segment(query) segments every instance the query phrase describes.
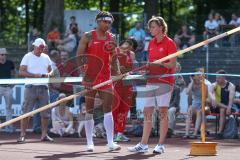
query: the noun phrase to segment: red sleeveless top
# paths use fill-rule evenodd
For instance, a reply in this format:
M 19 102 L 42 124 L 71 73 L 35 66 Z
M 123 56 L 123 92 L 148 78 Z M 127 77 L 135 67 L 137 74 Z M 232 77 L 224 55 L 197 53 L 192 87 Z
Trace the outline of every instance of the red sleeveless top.
M 97 84 L 101 83 L 110 79 L 110 63 L 111 53 L 106 51 L 105 51 L 104 47 L 107 42 L 111 41 L 111 36 L 109 32 L 106 32 L 106 38 L 107 39 L 103 40 L 98 39 L 97 35 L 96 30 L 94 30 L 90 33 L 92 33 L 92 39 L 89 44 L 87 50 L 86 49 L 87 62 L 85 66 L 85 74 L 83 82 L 83 85 L 85 82 L 85 85 L 91 86 L 91 87 Z M 98 89 L 104 89 L 109 87 L 113 84 L 109 84 Z
M 117 55 L 120 65 L 128 68 L 130 67 L 131 69 L 133 66 L 133 61 L 131 55 L 130 51 L 129 53 L 128 51 L 127 54 L 124 54 L 120 53 L 120 49 L 118 47 L 117 51 Z

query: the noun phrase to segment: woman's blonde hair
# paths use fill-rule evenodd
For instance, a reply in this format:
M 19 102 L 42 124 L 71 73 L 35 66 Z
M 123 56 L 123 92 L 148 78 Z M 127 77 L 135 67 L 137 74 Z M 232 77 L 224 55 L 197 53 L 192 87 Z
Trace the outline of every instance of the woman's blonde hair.
M 168 27 L 165 21 L 162 17 L 158 16 L 160 17 L 152 17 L 148 22 L 148 27 L 150 30 L 150 26 L 152 22 L 155 22 L 159 27 L 162 26 L 163 28 L 163 33 L 166 34 L 168 30 Z

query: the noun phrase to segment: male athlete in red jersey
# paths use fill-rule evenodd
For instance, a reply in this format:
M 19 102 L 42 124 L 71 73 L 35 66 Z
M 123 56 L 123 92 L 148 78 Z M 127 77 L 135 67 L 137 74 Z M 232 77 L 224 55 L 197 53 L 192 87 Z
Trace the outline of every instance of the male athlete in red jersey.
M 115 97 L 113 101 L 113 107 L 112 109 L 114 121 L 114 126 L 115 142 L 124 141 L 129 141 L 129 137 L 128 139 L 123 133 L 125 128 L 127 116 L 129 109 L 130 106 L 132 106 L 132 103 L 133 89 L 132 85 L 126 84 L 125 85 L 123 81 L 119 81 L 115 83 L 114 88 L 114 95 Z M 117 49 L 117 56 L 120 63 L 120 67 L 121 73 L 126 73 L 132 70 L 133 66 L 133 63 L 135 59 L 135 54 L 131 50 L 133 43 L 130 39 L 127 39 L 120 44 L 120 48 Z
M 103 102 L 104 120 L 104 126 L 106 130 L 108 146 L 108 151 L 119 150 L 121 147 L 113 142 L 113 131 L 114 123 L 113 125 L 112 106 L 112 84 L 106 85 L 96 90 L 91 89 L 91 87 L 97 84 L 101 83 L 110 79 L 110 67 L 117 71 L 115 72 L 120 75 L 120 72 L 117 61 L 116 56 L 112 56 L 117 53 L 115 53 L 115 37 L 108 31 L 110 26 L 114 20 L 112 15 L 108 12 L 101 11 L 97 14 L 96 18 L 97 28 L 84 34 L 79 44 L 77 53 L 78 57 L 77 61 L 80 68 L 84 65 L 85 73 L 83 80 L 83 84 L 88 90 L 85 96 L 86 110 L 85 123 L 85 127 L 87 142 L 87 151 L 93 151 L 94 149 L 93 137 L 92 139 L 94 124 L 93 117 L 94 99 L 97 91 Z

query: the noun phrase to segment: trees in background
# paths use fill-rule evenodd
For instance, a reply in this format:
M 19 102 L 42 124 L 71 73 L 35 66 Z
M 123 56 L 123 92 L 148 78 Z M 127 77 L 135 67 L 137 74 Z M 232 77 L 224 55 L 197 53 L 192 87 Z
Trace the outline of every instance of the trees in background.
M 64 0 L 54 0 L 48 1 L 50 0 L 45 0 L 45 5 L 46 3 L 44 10 L 43 32 L 44 33 L 43 36 L 46 37 L 47 33 L 51 31 L 52 30 L 54 26 L 59 26 L 60 31 L 63 31 L 64 11 Z
M 25 44 L 26 38 L 26 34 L 33 28 L 39 29 L 44 36 L 51 28 L 52 25 L 59 25 L 60 28 L 63 27 L 64 9 L 88 9 L 97 10 L 95 9 L 107 10 L 113 13 L 116 21 L 114 22 L 113 27 L 122 35 L 126 34 L 126 33 L 136 20 L 146 23 L 148 19 L 155 15 L 159 15 L 164 17 L 169 25 L 169 34 L 172 35 L 178 30 L 181 24 L 185 23 L 192 26 L 195 30 L 196 33 L 201 34 L 203 29 L 203 24 L 209 12 L 212 10 L 219 12 L 229 21 L 233 12 L 240 16 L 240 12 L 238 8 L 240 1 L 232 0 L 225 1 L 221 0 L 181 0 L 100 0 L 98 1 L 92 0 L 31 0 L 17 1 L 1 0 L 0 3 L 0 46 L 2 41 L 9 42 L 13 42 L 13 44 Z

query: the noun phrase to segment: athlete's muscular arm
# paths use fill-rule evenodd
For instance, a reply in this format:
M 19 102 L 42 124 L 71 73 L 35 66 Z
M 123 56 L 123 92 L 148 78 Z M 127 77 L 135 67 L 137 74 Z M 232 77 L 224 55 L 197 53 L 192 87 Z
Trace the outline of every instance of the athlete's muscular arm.
M 117 75 L 120 75 L 121 73 L 120 68 L 120 64 L 116 54 L 116 50 L 114 47 L 114 50 L 112 52 L 111 62 L 111 66 L 114 71 Z M 116 39 L 114 35 L 111 35 L 111 41 L 113 41 L 116 45 Z
M 78 67 L 82 67 L 86 62 L 86 55 L 85 55 L 88 44 L 92 38 L 92 34 L 89 32 L 88 32 L 84 34 L 80 41 L 80 42 L 78 46 L 77 53 L 77 61 Z

